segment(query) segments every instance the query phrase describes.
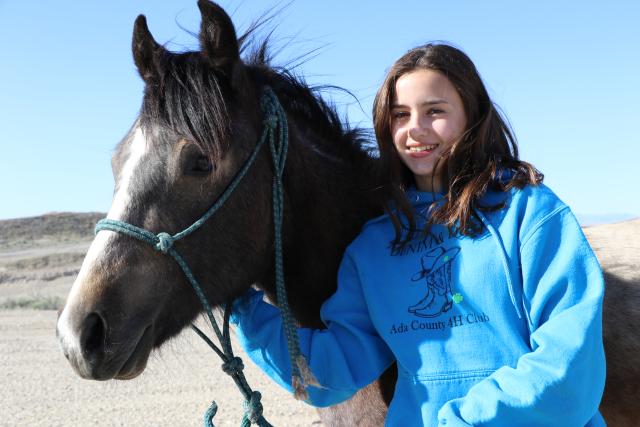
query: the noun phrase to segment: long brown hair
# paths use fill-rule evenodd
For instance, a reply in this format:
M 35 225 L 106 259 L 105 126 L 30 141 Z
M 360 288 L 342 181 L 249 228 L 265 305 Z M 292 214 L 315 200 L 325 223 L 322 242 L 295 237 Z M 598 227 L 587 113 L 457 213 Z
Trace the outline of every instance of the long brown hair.
M 405 196 L 406 189 L 415 183 L 413 174 L 403 163 L 394 146 L 391 133 L 391 106 L 396 96 L 395 85 L 400 77 L 415 70 L 426 69 L 439 72 L 448 78 L 462 99 L 467 120 L 466 129 L 439 161 L 436 167 L 442 174 L 441 178 L 445 188 L 443 199 L 432 204 L 424 233 L 434 224 L 446 225 L 450 231 L 464 235 L 473 236 L 481 232 L 481 224 L 475 213 L 475 209 L 488 210 L 502 209 L 503 205 L 480 206 L 479 200 L 488 189 L 506 191 L 514 187 L 521 188 L 529 184 L 536 185 L 542 182 L 543 176 L 534 166 L 519 159 L 516 137 L 490 98 L 475 66 L 466 54 L 451 45 L 440 43 L 430 43 L 410 50 L 393 64 L 375 98 L 373 110 L 373 120 L 380 153 L 381 167 L 380 185 L 382 202 L 395 227 L 396 235 L 393 245 L 403 245 L 414 237 L 417 231 L 413 208 Z M 398 214 L 405 215 L 409 227 L 403 227 Z M 498 175 L 505 171 L 509 171 L 506 178 L 500 179 Z

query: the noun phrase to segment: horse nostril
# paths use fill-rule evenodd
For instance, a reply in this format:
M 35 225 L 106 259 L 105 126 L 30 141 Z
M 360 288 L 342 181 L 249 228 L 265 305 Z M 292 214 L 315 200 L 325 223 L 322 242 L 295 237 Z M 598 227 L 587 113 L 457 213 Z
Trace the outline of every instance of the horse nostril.
M 94 312 L 88 315 L 85 319 L 82 326 L 82 331 L 80 339 L 80 343 L 83 353 L 87 356 L 96 356 L 103 351 L 106 334 L 106 323 L 102 317 Z

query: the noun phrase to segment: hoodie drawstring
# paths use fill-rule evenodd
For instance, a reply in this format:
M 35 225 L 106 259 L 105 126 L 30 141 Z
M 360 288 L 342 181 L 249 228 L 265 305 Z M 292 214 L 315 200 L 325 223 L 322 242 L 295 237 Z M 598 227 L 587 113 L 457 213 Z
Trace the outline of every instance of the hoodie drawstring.
M 488 230 L 496 242 L 499 248 L 499 252 L 501 257 L 506 276 L 509 295 L 513 306 L 519 319 L 522 319 L 522 314 L 519 306 L 516 301 L 511 272 L 511 268 L 509 268 L 509 264 L 504 246 L 501 238 L 499 234 L 483 213 L 478 209 L 473 209 L 481 220 L 483 224 Z

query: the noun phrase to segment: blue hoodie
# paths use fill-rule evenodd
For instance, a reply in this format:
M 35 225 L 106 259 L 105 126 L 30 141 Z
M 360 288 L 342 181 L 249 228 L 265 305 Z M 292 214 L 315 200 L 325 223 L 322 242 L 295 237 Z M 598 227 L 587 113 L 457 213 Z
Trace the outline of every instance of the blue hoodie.
M 600 267 L 573 214 L 546 186 L 542 185 L 487 194 L 482 203 L 506 202 L 506 208 L 492 212 L 476 211 L 484 226 L 481 234 L 473 238 L 450 234 L 445 227 L 434 226 L 429 236 L 416 238 L 399 251 L 389 246 L 395 234 L 389 217 L 383 216 L 368 222 L 346 251 L 338 275 L 338 290 L 320 309 L 326 330 L 298 329 L 301 349 L 322 388 L 308 387 L 311 405 L 328 406 L 344 400 L 377 378 L 392 362 L 397 362 L 399 376 L 386 421 L 386 426 L 597 426 L 605 424 L 598 411 L 605 381 L 605 363 L 601 325 L 604 284 Z M 233 322 L 237 324 L 237 334 L 247 354 L 273 379 L 291 391 L 291 370 L 279 310 L 262 300 L 262 292 L 253 292 L 234 304 Z M 408 195 L 422 224 L 433 196 L 429 193 L 410 191 Z

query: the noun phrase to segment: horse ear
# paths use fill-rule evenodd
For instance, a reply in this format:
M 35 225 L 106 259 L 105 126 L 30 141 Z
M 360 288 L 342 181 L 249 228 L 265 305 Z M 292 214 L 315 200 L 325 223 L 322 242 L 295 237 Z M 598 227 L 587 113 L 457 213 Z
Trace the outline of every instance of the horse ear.
M 240 59 L 238 43 L 234 26 L 228 14 L 218 5 L 207 0 L 198 0 L 198 6 L 201 12 L 201 26 L 199 38 L 202 52 L 214 67 L 221 67 L 226 68 L 231 66 Z
M 145 16 L 140 14 L 135 21 L 132 42 L 132 50 L 135 64 L 142 79 L 146 82 L 153 80 L 158 74 L 156 59 L 157 55 L 164 50 L 153 38 L 148 28 Z

